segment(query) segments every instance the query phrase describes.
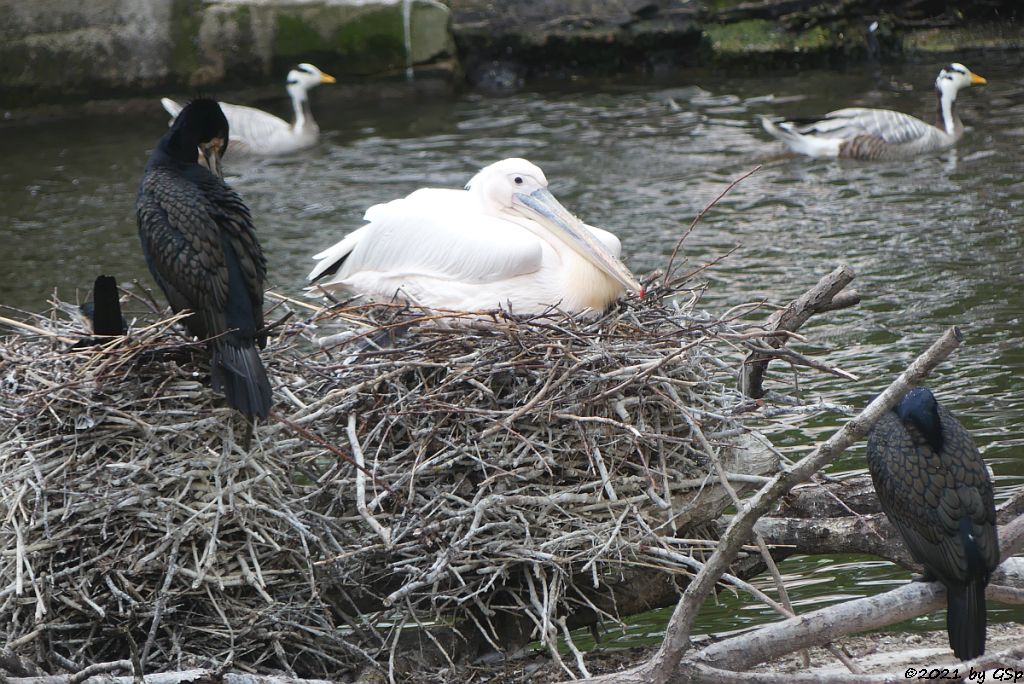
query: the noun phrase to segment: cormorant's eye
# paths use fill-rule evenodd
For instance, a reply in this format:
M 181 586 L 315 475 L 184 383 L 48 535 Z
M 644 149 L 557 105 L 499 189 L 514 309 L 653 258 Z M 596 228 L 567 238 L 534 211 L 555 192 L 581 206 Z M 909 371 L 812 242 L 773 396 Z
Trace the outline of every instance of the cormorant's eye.
M 514 182 L 518 185 L 520 185 L 524 182 L 522 177 L 518 176 L 514 177 Z

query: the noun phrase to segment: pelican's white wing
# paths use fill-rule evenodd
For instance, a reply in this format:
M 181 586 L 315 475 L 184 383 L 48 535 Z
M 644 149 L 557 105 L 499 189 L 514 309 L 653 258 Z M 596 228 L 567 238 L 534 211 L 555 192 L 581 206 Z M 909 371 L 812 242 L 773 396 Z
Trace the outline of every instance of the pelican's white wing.
M 585 226 L 615 257 L 621 257 L 621 243 L 618 237 L 610 232 L 590 225 L 584 224 Z
M 371 207 L 364 216 L 368 224 L 347 236 L 340 242 L 315 256 L 320 261 L 308 277 L 313 280 L 330 271 L 336 271 L 331 279 L 320 284 L 325 287 L 355 278 L 364 284 L 369 276 L 381 282 L 380 294 L 400 280 L 423 278 L 472 286 L 496 282 L 531 273 L 540 269 L 543 256 L 542 242 L 528 231 L 512 222 L 483 214 L 468 192 L 460 190 L 421 189 L 404 198 Z

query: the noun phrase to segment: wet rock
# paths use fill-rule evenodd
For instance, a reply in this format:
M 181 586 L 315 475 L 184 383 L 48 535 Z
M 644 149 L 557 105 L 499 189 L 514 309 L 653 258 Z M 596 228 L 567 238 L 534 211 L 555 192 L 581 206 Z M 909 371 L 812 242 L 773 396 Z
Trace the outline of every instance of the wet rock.
M 929 28 L 912 31 L 903 36 L 901 43 L 904 51 L 908 53 L 955 53 L 976 50 L 1024 50 L 1024 26 L 1018 23 L 1005 22 L 1003 23 L 987 23 L 965 27 Z
M 819 0 L 401 0 L 95 0 L 73 3 L 62 0 L 0 0 L 0 109 L 28 104 L 132 94 L 183 93 L 200 89 L 279 85 L 281 76 L 297 62 L 310 61 L 345 81 L 403 80 L 410 69 L 424 82 L 437 82 L 449 87 L 465 75 L 473 86 L 498 91 L 515 90 L 534 77 L 574 78 L 578 75 L 666 74 L 686 65 L 709 64 L 755 68 L 836 63 L 852 58 L 873 61 L 905 55 L 1024 49 L 1020 0 L 991 0 L 955 8 L 947 4 L 897 0 L 882 7 L 853 0 L 836 3 Z
M 92 0 L 75 4 L 62 0 L 0 0 L 0 88 L 0 108 L 42 101 L 56 101 L 130 91 L 181 90 L 218 85 L 248 85 L 277 79 L 296 62 L 311 61 L 337 76 L 377 77 L 403 73 L 410 67 L 426 69 L 434 77 L 453 79 L 459 74 L 447 5 L 435 0 L 226 0 L 218 3 L 201 0 Z
M 483 91 L 496 93 L 514 91 L 524 86 L 526 70 L 525 66 L 517 61 L 509 59 L 494 59 L 476 63 L 467 73 L 467 78 L 471 85 Z
M 840 39 L 824 27 L 818 25 L 802 31 L 788 31 L 777 22 L 764 19 L 749 19 L 725 24 L 712 24 L 705 27 L 704 31 L 712 50 L 717 58 L 728 60 L 743 58 L 749 59 L 753 55 L 765 55 L 819 52 L 837 47 Z
M 359 75 L 369 75 L 401 71 L 412 65 L 424 64 L 454 56 L 454 45 L 449 28 L 450 14 L 447 6 L 432 0 L 414 0 L 408 4 L 410 33 L 407 47 L 405 29 L 406 4 L 393 0 L 385 0 L 372 3 L 337 4 L 333 3 L 275 4 L 276 28 L 272 52 L 276 63 L 294 63 L 303 57 L 320 62 L 332 73 Z
M 701 43 L 701 32 L 696 22 L 699 6 L 685 0 L 554 0 L 508 0 L 499 3 L 488 0 L 452 0 L 453 32 L 468 73 L 487 82 L 495 64 L 516 64 L 515 73 L 525 78 L 581 72 L 614 73 L 651 70 L 654 55 L 662 63 L 668 56 L 677 63 L 692 61 Z
M 0 0 L 0 15 L 5 18 L 0 24 L 0 99 L 5 106 L 32 99 L 38 93 L 53 97 L 104 91 L 165 80 L 170 72 L 172 0 L 98 0 L 82 3 L 69 3 L 62 0 L 35 0 L 31 2 Z

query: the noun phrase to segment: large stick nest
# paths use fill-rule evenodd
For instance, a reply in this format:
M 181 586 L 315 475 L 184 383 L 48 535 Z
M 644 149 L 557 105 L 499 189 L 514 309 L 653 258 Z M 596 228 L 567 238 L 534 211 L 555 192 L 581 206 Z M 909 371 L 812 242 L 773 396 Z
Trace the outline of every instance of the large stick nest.
M 439 647 L 464 639 L 503 644 L 502 616 L 527 616 L 533 634 L 559 658 L 555 642 L 568 634 L 565 616 L 585 607 L 614 622 L 615 610 L 595 603 L 594 594 L 639 570 L 685 575 L 692 549 L 662 539 L 693 536 L 727 504 L 709 465 L 716 457 L 738 472 L 732 439 L 743 431 L 732 416 L 743 399 L 730 389 L 739 352 L 752 336 L 741 325 L 696 312 L 696 294 L 679 302 L 626 302 L 596 321 L 560 317 L 514 320 L 497 315 L 485 323 L 438 321 L 399 310 L 350 308 L 283 327 L 262 354 L 274 387 L 274 414 L 257 427 L 246 450 L 246 425 L 209 387 L 204 347 L 184 338 L 175 319 L 141 313 L 129 336 L 72 352 L 68 343 L 88 333 L 67 305 L 58 305 L 0 343 L 0 626 L 6 646 L 50 671 L 74 670 L 91 662 L 133 658 L 148 671 L 200 664 L 324 677 L 372 663 L 394 666 L 397 646 L 414 636 Z M 356 331 L 320 348 L 309 340 L 342 328 Z

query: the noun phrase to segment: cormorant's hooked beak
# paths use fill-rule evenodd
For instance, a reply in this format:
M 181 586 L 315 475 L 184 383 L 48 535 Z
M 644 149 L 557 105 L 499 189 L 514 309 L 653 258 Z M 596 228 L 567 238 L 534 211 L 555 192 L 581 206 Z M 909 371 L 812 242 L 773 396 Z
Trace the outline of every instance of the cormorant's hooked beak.
M 521 193 L 513 193 L 513 208 L 545 226 L 594 265 L 625 287 L 634 291 L 643 297 L 645 292 L 643 287 L 629 269 L 598 240 L 583 223 L 567 211 L 547 189 L 540 188 L 529 194 Z
M 222 138 L 216 137 L 207 142 L 199 144 L 200 163 L 213 173 L 219 178 L 223 179 L 223 174 L 220 163 L 221 158 L 226 147 L 226 141 Z

